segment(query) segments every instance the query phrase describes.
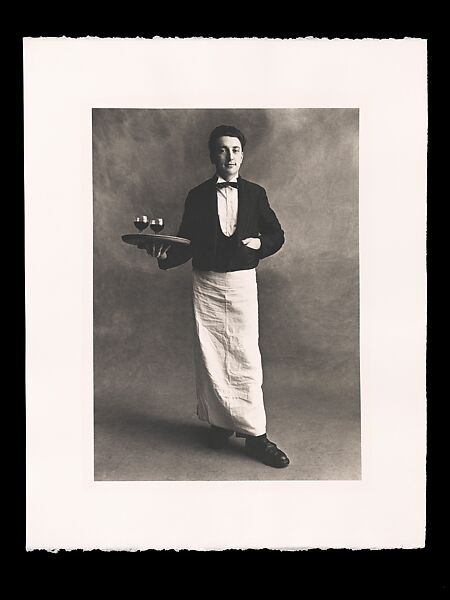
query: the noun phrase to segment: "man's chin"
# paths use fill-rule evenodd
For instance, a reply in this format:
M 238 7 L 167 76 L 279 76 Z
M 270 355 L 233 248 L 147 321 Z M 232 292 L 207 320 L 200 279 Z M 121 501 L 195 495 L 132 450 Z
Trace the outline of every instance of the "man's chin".
M 221 171 L 220 176 L 225 179 L 225 178 L 229 177 L 233 177 L 237 175 L 238 173 L 238 169 L 234 168 L 226 168 Z

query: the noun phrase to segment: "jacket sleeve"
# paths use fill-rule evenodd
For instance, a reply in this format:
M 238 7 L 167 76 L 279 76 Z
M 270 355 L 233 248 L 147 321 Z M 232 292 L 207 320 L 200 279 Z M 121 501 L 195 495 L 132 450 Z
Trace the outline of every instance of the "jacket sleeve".
M 263 259 L 277 252 L 283 246 L 285 239 L 284 232 L 273 209 L 270 206 L 265 189 L 259 200 L 258 225 L 260 235 L 261 245 L 258 251 L 258 258 Z
M 158 264 L 160 269 L 165 270 L 184 264 L 192 258 L 192 245 L 177 244 L 172 245 L 167 252 L 167 258 L 163 260 L 158 258 Z M 192 241 L 194 229 L 194 220 L 192 206 L 192 195 L 189 193 L 186 199 L 181 223 L 176 236 L 186 238 Z

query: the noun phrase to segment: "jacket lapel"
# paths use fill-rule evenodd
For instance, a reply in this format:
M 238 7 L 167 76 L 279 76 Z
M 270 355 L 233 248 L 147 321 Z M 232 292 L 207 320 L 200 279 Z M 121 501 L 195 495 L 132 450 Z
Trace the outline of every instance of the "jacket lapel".
M 239 246 L 243 235 L 247 227 L 250 211 L 248 192 L 246 181 L 240 177 L 238 179 L 238 213 L 237 220 L 236 237 Z
M 213 175 L 213 178 L 209 180 L 208 186 L 206 191 L 205 206 L 206 218 L 205 231 L 211 231 L 210 243 L 212 244 L 212 248 L 215 256 L 216 251 L 217 229 L 218 218 L 217 195 L 217 191 L 216 187 L 217 177 Z
M 217 193 L 216 184 L 217 178 L 213 177 L 208 183 L 206 203 L 207 211 L 207 218 L 210 223 L 215 223 L 218 217 L 217 198 Z

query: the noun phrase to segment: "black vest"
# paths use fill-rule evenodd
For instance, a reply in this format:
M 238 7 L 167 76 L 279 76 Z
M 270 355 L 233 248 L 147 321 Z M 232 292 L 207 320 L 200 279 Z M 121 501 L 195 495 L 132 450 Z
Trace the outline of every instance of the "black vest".
M 230 236 L 226 236 L 223 232 L 220 224 L 220 220 L 218 215 L 216 226 L 216 231 L 215 254 L 213 262 L 213 266 L 211 270 L 215 271 L 224 272 L 229 271 L 233 256 L 236 254 L 236 240 L 237 230 Z

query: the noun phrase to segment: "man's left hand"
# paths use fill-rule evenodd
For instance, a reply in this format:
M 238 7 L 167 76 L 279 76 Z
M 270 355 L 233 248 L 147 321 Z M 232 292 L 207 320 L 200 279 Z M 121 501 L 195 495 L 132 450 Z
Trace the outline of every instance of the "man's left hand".
M 242 241 L 243 244 L 255 250 L 258 250 L 261 246 L 261 242 L 260 238 L 255 238 L 251 237 L 243 240 Z

